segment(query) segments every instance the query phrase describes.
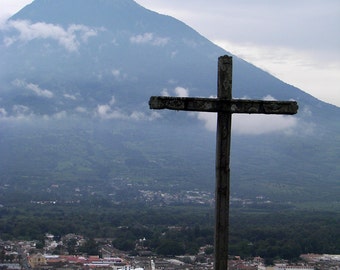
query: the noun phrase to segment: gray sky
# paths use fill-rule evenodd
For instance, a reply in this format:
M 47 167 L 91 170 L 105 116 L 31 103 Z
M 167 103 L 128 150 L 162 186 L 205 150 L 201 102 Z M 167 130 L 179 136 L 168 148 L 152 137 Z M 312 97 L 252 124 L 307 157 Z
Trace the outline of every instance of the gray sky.
M 143 6 L 160 13 L 172 16 L 184 22 L 219 46 L 269 72 L 280 79 L 301 89 L 324 101 L 340 106 L 340 0 L 240 0 L 236 1 L 228 0 L 135 0 Z M 0 0 L 0 22 L 18 11 L 33 0 Z

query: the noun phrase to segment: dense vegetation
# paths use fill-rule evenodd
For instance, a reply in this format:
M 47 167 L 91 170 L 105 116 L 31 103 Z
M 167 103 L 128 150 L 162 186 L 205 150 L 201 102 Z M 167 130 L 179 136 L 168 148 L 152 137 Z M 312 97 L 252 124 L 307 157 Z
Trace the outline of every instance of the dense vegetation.
M 90 238 L 101 237 L 112 238 L 114 246 L 122 250 L 134 252 L 135 242 L 145 238 L 143 245 L 153 252 L 163 255 L 195 254 L 201 246 L 213 244 L 213 209 L 209 207 L 181 206 L 154 207 L 142 205 L 119 205 L 113 206 L 104 200 L 90 201 L 83 205 L 30 205 L 8 208 L 3 206 L 0 210 L 0 234 L 2 239 L 33 239 L 42 240 L 46 232 L 59 236 L 69 233 L 78 233 Z M 340 253 L 340 214 L 327 212 L 287 210 L 277 211 L 266 211 L 233 209 L 231 213 L 230 238 L 230 254 L 239 255 L 243 257 L 254 256 L 260 256 L 265 258 L 269 261 L 275 258 L 296 259 L 301 253 Z
M 96 190 L 103 189 L 105 193 L 109 185 L 117 185 L 117 182 L 148 185 L 148 189 L 179 191 L 189 189 L 214 190 L 215 134 L 203 130 L 201 125 L 188 122 L 188 118 L 183 117 L 176 120 L 175 124 L 165 119 L 157 123 L 125 123 L 121 121 L 88 121 L 84 119 L 62 120 L 53 122 L 12 124 L 8 123 L 0 123 L 0 185 L 9 185 L 18 191 L 22 189 L 26 192 L 25 196 L 35 196 L 37 192 L 50 196 L 46 190 L 53 185 L 58 185 L 61 192 L 59 198 L 68 199 L 76 187 L 93 186 Z M 291 137 L 289 141 L 276 134 L 259 136 L 232 136 L 231 177 L 238 181 L 232 181 L 232 192 L 237 193 L 238 197 L 255 197 L 261 195 L 272 201 L 290 202 L 325 202 L 329 205 L 337 201 L 340 193 L 338 158 L 339 144 L 324 137 L 315 138 L 311 136 L 302 143 L 298 140 Z M 8 201 L 2 201 L 0 188 L 0 204 Z

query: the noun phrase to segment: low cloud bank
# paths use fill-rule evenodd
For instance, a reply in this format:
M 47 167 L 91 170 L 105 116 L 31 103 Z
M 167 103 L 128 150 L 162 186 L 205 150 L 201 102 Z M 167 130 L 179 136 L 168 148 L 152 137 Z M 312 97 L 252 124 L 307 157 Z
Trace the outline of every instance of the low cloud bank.
M 298 118 L 291 116 L 278 115 L 248 114 L 234 114 L 232 117 L 232 132 L 238 134 L 257 135 L 276 132 L 282 132 L 287 134 L 292 133 L 298 124 Z M 217 114 L 209 112 L 190 112 L 189 114 L 194 117 L 203 122 L 205 128 L 210 131 L 215 132 L 217 123 Z M 180 97 L 189 97 L 189 89 L 178 86 L 169 93 L 169 89 L 163 89 L 161 93 L 164 96 L 170 96 L 170 94 Z M 276 100 L 272 96 L 268 95 L 263 98 L 263 100 Z M 216 98 L 216 96 L 210 96 L 210 98 Z
M 39 85 L 31 83 L 27 83 L 26 81 L 17 79 L 18 80 L 13 81 L 13 84 L 18 87 L 23 88 L 30 91 L 36 95 L 40 97 L 49 98 L 47 99 L 53 98 L 54 94 L 50 90 L 44 89 L 42 89 Z
M 169 40 L 169 38 L 159 37 L 152 33 L 145 33 L 136 35 L 130 37 L 130 42 L 133 44 L 146 44 L 154 46 L 163 46 L 167 44 Z
M 13 30 L 17 32 L 6 35 L 3 41 L 6 46 L 10 46 L 17 42 L 27 42 L 31 41 L 35 39 L 51 39 L 56 41 L 68 51 L 70 52 L 74 52 L 78 50 L 78 48 L 82 42 L 86 43 L 89 38 L 97 35 L 99 31 L 104 30 L 102 29 L 92 28 L 82 25 L 73 24 L 65 28 L 59 25 L 52 24 L 41 22 L 33 23 L 27 20 L 9 20 L 6 24 L 2 26 L 2 30 L 5 32 Z
M 234 114 L 232 117 L 232 132 L 239 134 L 257 135 L 269 133 L 278 132 L 291 133 L 298 124 L 298 118 L 291 116 L 273 115 L 247 114 Z M 215 132 L 217 123 L 217 117 L 216 113 L 210 113 L 200 112 L 194 114 L 198 119 L 204 123 L 204 125 L 207 130 Z
M 116 100 L 114 96 L 112 96 L 110 101 L 106 104 L 98 104 L 94 115 L 102 119 L 112 119 L 129 120 L 133 120 L 137 121 L 142 120 L 153 120 L 160 117 L 160 114 L 157 112 L 151 111 L 149 115 L 143 112 L 139 111 L 134 111 L 130 113 L 126 112 L 122 110 L 118 107 L 116 105 Z

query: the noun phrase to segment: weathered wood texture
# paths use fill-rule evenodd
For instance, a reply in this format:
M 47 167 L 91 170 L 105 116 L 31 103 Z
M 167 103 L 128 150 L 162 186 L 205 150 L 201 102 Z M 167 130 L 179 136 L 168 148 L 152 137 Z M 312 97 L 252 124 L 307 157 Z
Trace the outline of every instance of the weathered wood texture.
M 227 56 L 223 56 L 218 59 L 218 85 L 217 98 L 201 98 L 179 97 L 170 97 L 154 96 L 150 98 L 149 105 L 151 109 L 164 109 L 190 111 L 218 112 L 217 123 L 216 146 L 216 161 L 215 222 L 215 259 L 214 270 L 224 270 L 228 269 L 229 213 L 230 187 L 230 152 L 231 130 L 231 117 L 233 113 L 258 114 L 287 114 L 291 115 L 297 113 L 298 107 L 296 101 L 270 101 L 254 100 L 232 99 L 232 57 Z
M 230 183 L 230 153 L 231 131 L 232 114 L 228 112 L 218 112 L 217 119 L 216 146 L 216 175 L 215 198 L 215 231 L 214 246 L 215 250 L 214 255 L 214 269 L 217 270 L 228 269 L 228 254 L 229 232 L 229 217 Z M 232 99 L 232 57 L 220 57 L 218 61 L 218 85 L 217 98 L 229 101 Z
M 174 97 L 152 96 L 149 102 L 150 109 L 165 109 L 174 110 L 193 111 L 216 112 L 241 113 L 246 114 L 250 114 L 254 113 L 259 114 L 285 114 L 289 115 L 296 114 L 298 107 L 296 101 L 271 101 L 255 100 L 235 99 L 229 100 L 221 98 L 210 98 L 188 97 Z

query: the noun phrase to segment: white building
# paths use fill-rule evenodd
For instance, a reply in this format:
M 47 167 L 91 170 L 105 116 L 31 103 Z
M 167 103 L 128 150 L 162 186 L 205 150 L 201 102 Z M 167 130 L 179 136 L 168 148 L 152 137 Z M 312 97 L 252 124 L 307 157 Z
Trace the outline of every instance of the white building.
M 279 264 L 281 265 L 275 265 L 274 270 L 315 270 L 314 267 L 306 266 L 288 266 L 284 264 Z

